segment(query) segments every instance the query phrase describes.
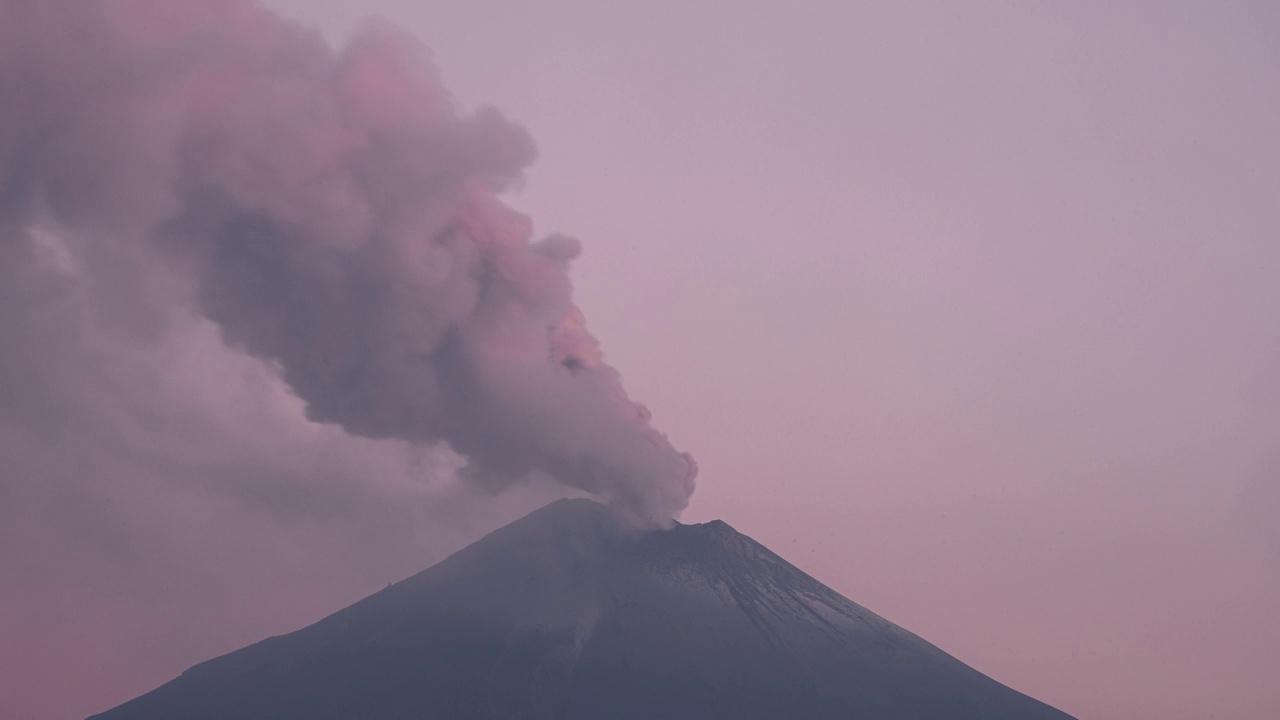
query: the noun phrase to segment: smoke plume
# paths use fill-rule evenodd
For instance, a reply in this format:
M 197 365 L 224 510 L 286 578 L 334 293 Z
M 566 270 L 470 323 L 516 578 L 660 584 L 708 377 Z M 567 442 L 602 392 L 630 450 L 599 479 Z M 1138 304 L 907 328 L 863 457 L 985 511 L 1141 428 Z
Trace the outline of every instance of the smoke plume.
M 573 303 L 567 266 L 580 250 L 576 240 L 558 235 L 532 242 L 530 222 L 497 199 L 535 156 L 529 136 L 490 107 L 464 114 L 441 85 L 426 48 L 388 26 L 370 23 L 337 51 L 318 36 L 247 0 L 0 0 L 0 324 L 9 340 L 0 349 L 0 420 L 54 436 L 83 397 L 69 378 L 94 375 L 93 353 L 66 350 L 90 337 L 107 338 L 115 355 L 172 341 L 174 323 L 212 323 L 222 346 L 259 360 L 297 396 L 310 421 L 335 426 L 351 436 L 451 449 L 466 460 L 459 476 L 490 491 L 545 477 L 608 499 L 644 523 L 665 524 L 683 509 L 693 488 L 696 465 L 650 425 L 647 410 L 629 399 Z M 190 388 L 170 387 L 165 396 L 178 403 Z

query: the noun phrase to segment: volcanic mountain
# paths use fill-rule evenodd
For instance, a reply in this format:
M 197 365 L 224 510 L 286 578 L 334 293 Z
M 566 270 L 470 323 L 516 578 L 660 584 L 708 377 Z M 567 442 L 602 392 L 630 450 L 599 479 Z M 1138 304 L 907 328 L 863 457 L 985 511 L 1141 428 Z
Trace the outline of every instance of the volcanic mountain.
M 271 638 L 191 668 L 175 680 L 91 720 L 536 720 L 817 720 L 1071 720 L 1065 714 L 997 683 L 910 633 L 856 605 L 721 521 L 657 531 L 636 531 L 605 506 L 586 500 L 563 500 L 500 529 L 436 565 L 295 633 Z

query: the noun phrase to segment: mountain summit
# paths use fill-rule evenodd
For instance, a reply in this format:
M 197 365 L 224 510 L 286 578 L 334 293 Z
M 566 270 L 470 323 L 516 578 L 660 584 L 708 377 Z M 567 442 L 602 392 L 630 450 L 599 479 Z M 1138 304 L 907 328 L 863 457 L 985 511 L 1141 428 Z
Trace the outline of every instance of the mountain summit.
M 431 568 L 290 635 L 275 637 L 193 667 L 174 681 L 90 720 L 472 720 L 729 720 L 1070 720 L 1069 716 L 997 683 L 915 636 L 851 602 L 721 521 L 657 531 L 636 531 L 605 506 L 586 500 L 563 500 L 496 531 Z

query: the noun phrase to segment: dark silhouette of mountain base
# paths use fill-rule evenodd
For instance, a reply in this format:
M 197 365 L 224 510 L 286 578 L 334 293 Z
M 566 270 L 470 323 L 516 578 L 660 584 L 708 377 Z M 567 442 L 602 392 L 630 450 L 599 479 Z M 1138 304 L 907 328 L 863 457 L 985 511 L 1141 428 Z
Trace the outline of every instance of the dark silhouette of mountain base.
M 730 720 L 1070 720 L 1067 715 L 995 682 L 910 633 L 856 605 L 721 521 L 648 532 L 633 530 L 604 506 L 585 500 L 559 501 L 495 532 L 431 568 L 292 634 L 272 638 L 194 667 L 179 678 L 92 720 Z

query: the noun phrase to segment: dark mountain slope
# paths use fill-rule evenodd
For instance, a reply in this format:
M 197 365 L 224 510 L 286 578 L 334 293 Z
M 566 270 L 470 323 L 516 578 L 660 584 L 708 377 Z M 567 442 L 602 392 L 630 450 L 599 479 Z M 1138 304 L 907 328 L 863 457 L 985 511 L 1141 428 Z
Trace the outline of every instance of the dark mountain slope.
M 298 632 L 270 639 L 194 667 L 175 680 L 93 720 L 396 720 L 423 719 L 706 720 L 710 719 L 1069 720 L 1068 716 L 991 680 L 915 636 L 847 600 L 723 522 L 677 526 L 671 531 L 641 532 L 629 528 L 604 507 L 586 500 L 560 501 L 495 532 L 439 564 Z

